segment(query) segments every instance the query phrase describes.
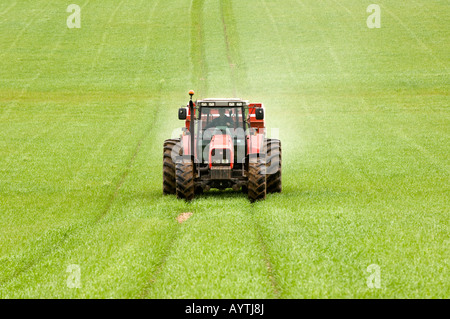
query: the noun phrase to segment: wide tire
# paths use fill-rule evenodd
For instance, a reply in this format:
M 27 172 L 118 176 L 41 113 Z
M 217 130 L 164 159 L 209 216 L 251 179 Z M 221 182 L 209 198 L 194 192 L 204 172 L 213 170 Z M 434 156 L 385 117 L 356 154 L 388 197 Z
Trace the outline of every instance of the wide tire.
M 163 195 L 172 195 L 176 194 L 176 179 L 175 164 L 172 157 L 174 155 L 179 155 L 181 148 L 180 143 L 180 139 L 169 139 L 164 141 L 163 162 Z
M 267 193 L 278 193 L 282 191 L 282 159 L 281 142 L 277 139 L 268 139 L 265 141 L 266 157 L 266 173 Z
M 266 181 L 265 168 L 265 164 L 260 158 L 255 162 L 249 162 L 249 168 L 248 177 L 249 175 L 247 190 L 248 197 L 251 202 L 254 202 L 258 200 L 264 200 L 266 196 Z
M 194 198 L 195 194 L 194 177 L 193 162 L 182 162 L 180 163 L 176 163 L 176 192 L 177 198 L 187 200 L 185 201 L 190 201 Z

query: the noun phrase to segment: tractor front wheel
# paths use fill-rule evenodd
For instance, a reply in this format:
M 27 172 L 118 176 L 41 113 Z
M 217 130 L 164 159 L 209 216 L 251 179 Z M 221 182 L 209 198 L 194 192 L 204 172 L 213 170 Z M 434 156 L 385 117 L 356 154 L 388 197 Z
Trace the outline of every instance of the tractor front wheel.
M 268 139 L 265 141 L 266 157 L 266 169 L 267 181 L 266 179 L 267 187 L 267 193 L 278 193 L 282 191 L 282 182 L 281 175 L 282 171 L 281 144 L 280 140 L 276 139 Z
M 175 165 L 173 159 L 173 155 L 180 155 L 180 149 L 181 151 L 180 143 L 180 139 L 169 139 L 164 141 L 163 158 L 163 195 L 172 195 L 176 194 L 176 186 Z
M 185 201 L 190 201 L 194 198 L 195 194 L 194 177 L 193 162 L 182 162 L 180 163 L 176 163 L 176 192 L 177 198 L 187 200 Z
M 259 157 L 256 162 L 250 162 L 249 164 L 248 181 L 247 192 L 249 200 L 252 202 L 265 199 L 266 195 L 266 183 L 265 166 L 265 162 L 264 164 Z

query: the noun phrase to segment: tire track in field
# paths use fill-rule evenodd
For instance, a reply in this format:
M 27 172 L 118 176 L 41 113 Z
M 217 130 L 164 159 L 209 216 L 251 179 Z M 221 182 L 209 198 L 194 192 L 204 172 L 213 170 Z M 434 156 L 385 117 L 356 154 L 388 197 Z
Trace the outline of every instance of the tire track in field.
M 0 54 L 0 59 L 1 59 L 15 47 L 17 43 L 23 35 L 34 22 L 38 20 L 42 13 L 46 11 L 47 9 L 52 3 L 51 1 L 47 1 L 47 3 L 44 8 L 43 8 L 33 15 L 33 16 L 29 21 L 17 34 L 14 40 L 11 44 L 5 51 Z M 7 12 L 9 11 L 9 7 L 6 11 Z
M 137 156 L 141 148 L 141 146 L 146 136 L 149 135 L 153 127 L 150 125 L 139 139 L 132 153 L 131 157 L 127 163 L 123 172 L 120 176 L 114 188 L 114 191 L 110 195 L 108 200 L 104 208 L 100 214 L 95 218 L 95 222 L 99 222 L 101 220 L 106 216 L 110 209 L 128 175 L 131 168 L 134 163 Z M 97 52 L 96 59 L 97 61 L 101 54 L 102 48 L 105 42 L 107 34 L 107 30 L 104 31 L 102 38 L 102 44 L 99 48 Z M 115 16 L 123 2 L 122 0 L 111 15 L 108 21 L 108 25 L 112 22 Z M 157 0 L 154 5 L 150 11 L 149 19 L 151 22 L 151 18 L 154 14 L 156 8 L 160 1 L 161 0 Z M 103 146 L 105 145 L 108 139 L 104 138 L 102 142 L 100 147 L 98 147 L 94 154 L 98 154 Z M 156 112 L 156 108 L 154 108 L 151 113 L 151 118 L 155 119 Z M 120 127 L 116 127 L 116 129 L 110 131 L 108 136 L 110 136 L 117 131 Z M 139 77 L 140 73 L 136 73 L 134 84 Z M 147 42 L 144 51 L 144 57 L 147 50 L 148 46 Z M 91 72 L 94 67 L 96 63 L 92 63 Z M 78 177 L 80 169 L 74 179 Z M 151 34 L 149 29 L 148 34 Z M 139 6 L 141 6 L 142 0 Z M 161 97 L 161 94 L 157 95 Z M 159 104 L 159 101 L 156 103 Z
M 255 216 L 257 212 L 257 203 L 250 203 L 251 207 L 249 215 L 254 225 L 258 242 L 259 242 L 260 248 L 262 254 L 262 258 L 267 270 L 267 276 L 272 288 L 272 293 L 276 299 L 280 298 L 281 294 L 281 288 L 278 282 L 275 268 L 271 260 L 272 259 L 267 245 L 264 237 L 262 228 L 259 222 L 257 221 Z
M 192 0 L 189 7 L 190 23 L 190 52 L 189 57 L 190 61 L 190 74 L 191 84 L 198 88 L 198 93 L 206 96 L 208 91 L 207 77 L 208 73 L 208 68 L 206 63 L 206 59 L 204 39 L 203 8 L 204 4 L 204 0 Z M 173 248 L 180 235 L 180 229 L 181 225 L 175 225 L 166 248 L 164 253 L 157 264 L 156 269 L 151 275 L 150 278 L 141 290 L 137 297 L 142 298 L 146 298 L 150 292 L 155 282 L 159 279 L 160 275 L 164 272 L 167 260 L 172 253 Z
M 24 260 L 18 262 L 22 264 L 13 270 L 11 274 L 5 279 L 1 280 L 0 276 L 0 288 L 3 288 L 17 277 L 22 274 L 26 272 L 36 265 L 44 258 L 49 255 L 53 252 L 53 246 L 46 249 L 37 257 L 33 259 L 27 259 L 26 253 Z M 62 231 L 59 235 L 60 239 L 59 238 L 58 243 L 65 241 L 69 234 L 71 230 Z M 6 266 L 1 266 L 9 269 L 12 265 L 7 263 L 8 259 L 6 255 L 5 257 L 0 258 L 0 263 L 6 263 Z M 39 239 L 36 241 L 39 241 L 40 237 Z
M 124 170 L 119 179 L 115 187 L 114 192 L 110 196 L 102 212 L 97 217 L 95 220 L 95 224 L 100 221 L 107 215 L 111 208 L 113 203 L 118 196 L 120 190 L 125 181 L 128 176 L 131 169 L 141 149 L 142 144 L 146 137 L 150 136 L 150 134 L 154 127 L 153 124 L 150 124 L 139 139 L 134 149 L 131 157 L 127 163 Z M 157 108 L 153 108 L 151 119 L 156 120 Z M 148 122 L 153 123 L 152 120 Z M 162 92 L 158 95 L 161 96 Z
M 141 148 L 143 142 L 147 136 L 149 136 L 153 128 L 153 125 L 150 125 L 140 138 L 137 143 L 132 155 L 125 168 L 125 170 L 120 177 L 114 191 L 111 195 L 104 209 L 101 214 L 97 217 L 96 222 L 102 220 L 107 214 L 111 208 L 113 203 L 117 197 L 121 188 L 129 174 L 130 171 Z M 156 9 L 161 0 L 156 0 L 152 8 L 150 9 L 148 21 L 151 21 Z M 145 57 L 148 49 L 148 40 L 147 40 L 144 47 L 143 57 L 142 60 L 145 61 Z M 141 72 L 137 72 L 134 81 L 135 87 L 140 79 Z M 157 112 L 157 108 L 153 108 L 153 112 L 151 114 L 152 119 L 156 120 Z M 160 86 L 160 91 L 157 97 L 162 97 L 161 88 Z M 160 105 L 160 101 L 156 101 L 156 105 Z M 151 34 L 150 30 L 148 30 L 147 34 Z M 141 2 L 139 6 L 143 3 Z
M 142 64 L 145 64 L 145 58 L 147 54 L 149 46 L 149 40 L 151 32 L 150 32 L 152 27 L 150 26 L 147 31 L 147 39 L 146 39 L 142 55 Z M 133 87 L 136 88 L 141 80 L 141 77 L 143 69 L 142 67 L 136 74 L 134 82 Z M 150 10 L 148 21 L 152 21 L 152 18 L 155 11 L 161 0 L 156 0 L 153 6 Z M 143 2 L 141 2 L 139 6 L 141 6 Z
M 239 36 L 234 18 L 232 6 L 232 1 L 222 0 L 220 2 L 220 11 L 226 45 L 226 53 L 232 79 L 234 97 L 237 98 L 238 93 L 242 92 L 245 93 L 248 89 L 247 84 L 247 72 L 240 51 L 240 45 Z M 272 288 L 272 292 L 275 298 L 280 298 L 280 287 L 276 278 L 274 267 L 271 261 L 271 257 L 269 253 L 268 248 L 265 242 L 261 227 L 254 216 L 256 209 L 255 204 L 252 203 L 249 215 L 253 223 L 259 245 L 259 249 L 262 255 L 262 259 L 265 265 L 268 279 L 270 282 Z
M 176 241 L 179 237 L 180 231 L 180 225 L 175 225 L 172 230 L 172 233 L 169 239 L 169 241 L 164 254 L 162 256 L 159 261 L 156 265 L 156 269 L 153 272 L 150 278 L 147 282 L 145 286 L 143 287 L 138 295 L 139 298 L 146 298 L 150 292 L 154 284 L 159 278 L 161 274 L 164 270 L 168 259 L 171 254 Z
M 233 85 L 233 94 L 236 97 L 240 87 L 241 79 L 246 79 L 246 74 L 245 69 L 241 67 L 242 65 L 238 43 L 237 35 L 234 21 L 230 22 L 230 16 L 232 13 L 231 3 L 227 1 L 226 4 L 221 1 L 220 6 L 221 20 L 222 20 L 227 52 L 226 53 Z M 205 62 L 203 24 L 203 19 L 196 20 L 201 14 L 203 10 L 203 0 L 194 0 L 191 4 L 191 48 L 197 48 L 197 53 L 191 55 L 193 83 L 200 82 L 201 86 L 200 91 L 207 95 L 207 84 L 200 81 L 202 80 L 207 81 L 207 67 Z M 253 222 L 254 228 L 264 264 L 267 270 L 267 277 L 272 287 L 273 295 L 278 299 L 280 289 L 274 273 L 273 265 L 259 225 L 253 217 L 253 212 L 255 209 L 252 205 L 249 216 Z M 142 290 L 138 297 L 144 298 L 147 297 L 153 285 L 164 271 L 168 259 L 172 253 L 173 248 L 180 235 L 180 226 L 176 226 L 169 240 L 169 244 L 156 269 L 148 283 Z
M 163 255 L 160 258 L 156 265 L 156 269 L 151 274 L 150 278 L 146 283 L 137 296 L 139 298 L 145 298 L 160 275 L 164 270 L 167 260 L 171 253 L 174 245 L 179 235 L 179 226 L 175 225 L 170 230 L 170 234 L 166 248 Z M 194 37 L 193 37 L 191 29 L 191 51 L 190 56 L 192 60 L 196 60 L 198 58 L 202 65 L 199 70 L 194 70 L 192 74 L 201 74 L 205 71 L 206 67 L 204 56 L 203 36 L 202 25 L 195 26 Z M 118 194 L 119 191 L 127 176 L 129 171 L 126 171 L 122 176 L 111 199 L 109 204 L 105 208 L 105 216 Z M 193 56 L 192 47 L 192 39 L 196 39 L 193 41 L 201 41 L 200 46 L 202 49 L 199 57 Z M 131 161 L 133 162 L 140 150 L 143 140 L 142 138 L 139 142 Z M 161 0 L 157 0 L 151 10 L 149 20 L 152 18 Z M 155 107 L 153 116 L 156 123 L 157 122 L 157 118 L 160 114 Z M 158 95 L 160 100 L 154 104 L 158 105 L 162 104 L 161 103 L 162 92 L 160 83 L 160 91 Z M 134 83 L 136 87 L 140 79 L 140 71 L 136 76 Z M 148 49 L 148 41 L 147 41 L 144 48 L 143 58 L 145 56 Z M 206 80 L 203 80 L 205 86 L 201 86 L 200 90 L 207 90 Z M 148 130 L 147 135 L 150 135 L 151 130 L 153 129 L 153 124 Z M 200 12 L 203 5 L 202 2 L 200 8 L 196 6 L 195 10 L 200 9 Z M 202 78 L 200 77 L 196 79 L 202 83 Z M 190 78 L 194 84 L 195 83 L 195 79 Z M 191 2 L 190 11 L 194 4 Z M 148 32 L 150 35 L 150 30 Z M 145 138 L 145 133 L 143 138 Z
M 16 6 L 17 2 L 18 1 L 14 1 L 11 5 L 4 10 L 5 11 L 0 12 L 0 17 L 1 17 L 7 13 L 15 6 Z
M 200 96 L 207 96 L 208 92 L 208 67 L 206 61 L 203 15 L 204 0 L 192 0 L 189 8 L 190 22 L 190 63 L 191 85 L 197 88 Z
M 226 50 L 226 54 L 233 88 L 232 89 L 234 98 L 237 98 L 239 93 L 246 93 L 247 89 L 246 85 L 247 81 L 247 74 L 240 51 L 240 42 L 239 35 L 237 31 L 233 13 L 232 1 L 227 1 L 221 0 L 219 4 L 220 8 L 220 12 L 223 29 Z

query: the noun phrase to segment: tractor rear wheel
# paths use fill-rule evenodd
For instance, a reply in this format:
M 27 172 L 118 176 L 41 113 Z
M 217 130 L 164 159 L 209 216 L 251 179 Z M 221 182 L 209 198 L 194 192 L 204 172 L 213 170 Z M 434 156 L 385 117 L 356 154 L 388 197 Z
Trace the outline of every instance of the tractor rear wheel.
M 266 157 L 266 173 L 267 193 L 278 193 L 282 191 L 282 182 L 281 175 L 282 171 L 281 144 L 280 140 L 276 139 L 268 139 L 265 141 Z
M 247 192 L 249 200 L 252 202 L 265 199 L 266 195 L 266 181 L 265 168 L 265 164 L 259 157 L 256 162 L 250 162 L 249 164 L 248 181 Z
M 194 177 L 193 162 L 181 162 L 176 164 L 176 192 L 177 198 L 181 199 L 185 199 L 186 201 L 190 201 L 194 198 L 195 194 Z
M 163 162 L 163 195 L 171 195 L 176 194 L 176 184 L 175 169 L 175 165 L 173 161 L 172 155 L 179 155 L 181 149 L 180 144 L 180 139 L 169 139 L 164 141 Z

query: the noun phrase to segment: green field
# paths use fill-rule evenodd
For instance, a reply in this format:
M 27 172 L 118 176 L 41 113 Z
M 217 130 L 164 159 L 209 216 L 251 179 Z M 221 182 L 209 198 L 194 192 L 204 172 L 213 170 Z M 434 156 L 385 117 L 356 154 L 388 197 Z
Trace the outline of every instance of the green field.
M 1 0 L 0 13 L 0 298 L 450 298 L 449 244 L 450 62 L 450 5 L 447 0 L 377 1 L 381 9 L 381 28 L 370 29 L 366 24 L 368 1 L 344 0 L 249 0 L 97 1 Z M 238 97 L 265 104 L 268 133 L 278 133 L 283 145 L 283 193 L 268 195 L 266 200 L 251 204 L 241 192 L 208 192 L 189 203 L 162 194 L 162 142 L 184 123 L 177 120 L 177 109 L 188 102 L 188 89 L 196 90 L 196 98 L 217 97 Z M 81 8 L 81 28 L 68 29 L 66 7 L 75 1 Z M 368 288 L 369 268 L 373 263 L 379 267 L 380 288 Z M 192 211 L 190 219 L 178 224 L 177 216 Z M 77 288 L 73 288 L 75 272 L 70 272 L 72 265 L 79 268 Z

